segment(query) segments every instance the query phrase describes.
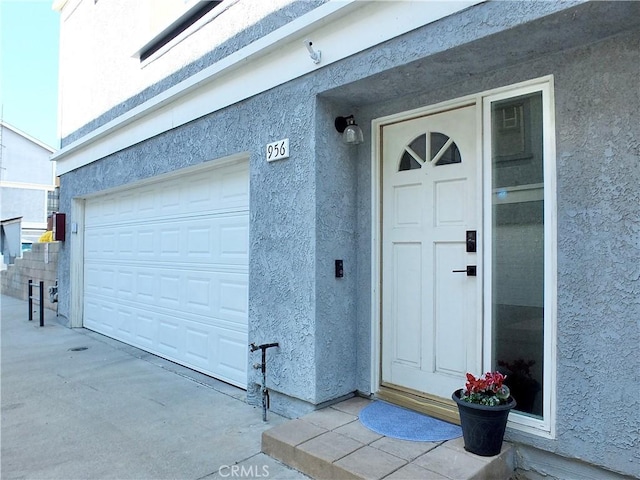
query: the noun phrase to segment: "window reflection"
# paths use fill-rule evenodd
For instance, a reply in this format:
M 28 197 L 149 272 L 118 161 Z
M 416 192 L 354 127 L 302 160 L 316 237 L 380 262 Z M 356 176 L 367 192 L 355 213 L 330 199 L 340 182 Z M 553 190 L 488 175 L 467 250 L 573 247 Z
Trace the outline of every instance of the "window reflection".
M 518 403 L 516 410 L 538 417 L 542 416 L 543 407 L 542 394 L 544 358 L 544 232 L 542 94 L 538 92 L 534 94 L 492 103 L 492 285 L 493 367 L 507 375 L 507 384 Z

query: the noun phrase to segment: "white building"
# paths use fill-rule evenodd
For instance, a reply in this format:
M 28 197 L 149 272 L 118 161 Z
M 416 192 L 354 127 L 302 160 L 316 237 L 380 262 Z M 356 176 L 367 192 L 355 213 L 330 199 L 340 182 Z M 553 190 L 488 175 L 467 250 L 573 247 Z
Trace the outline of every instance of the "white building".
M 46 230 L 48 213 L 57 209 L 56 200 L 56 182 L 55 163 L 50 161 L 50 157 L 54 149 L 5 122 L 0 122 L 0 219 L 4 220 L 18 217 L 22 217 L 22 238 L 26 241 L 37 241 L 40 235 Z

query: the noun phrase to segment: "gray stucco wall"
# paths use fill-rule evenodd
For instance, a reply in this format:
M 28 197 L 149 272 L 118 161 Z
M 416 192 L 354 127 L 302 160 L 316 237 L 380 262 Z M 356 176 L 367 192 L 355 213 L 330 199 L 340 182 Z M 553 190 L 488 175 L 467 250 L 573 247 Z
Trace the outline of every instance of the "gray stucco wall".
M 557 360 L 558 396 L 556 438 L 551 440 L 510 430 L 507 438 L 628 474 L 639 475 L 638 440 L 639 361 L 637 356 L 640 277 L 638 234 L 640 168 L 638 164 L 639 133 L 637 115 L 640 105 L 637 86 L 640 36 L 636 31 L 600 40 L 624 29 L 636 6 L 611 13 L 612 6 L 601 2 L 562 12 L 567 7 L 546 1 L 541 8 L 554 16 L 512 29 L 537 15 L 528 2 L 495 2 L 462 12 L 246 101 L 176 129 L 62 176 L 61 211 L 70 211 L 71 196 L 80 196 L 240 152 L 249 152 L 251 177 L 249 340 L 257 343 L 279 341 L 282 348 L 269 351 L 269 378 L 273 408 L 293 416 L 356 390 L 366 393 L 371 391 L 371 146 L 345 147 L 333 127 L 333 117 L 353 113 L 369 139 L 371 119 L 553 73 L 555 79 L 558 204 L 558 339 Z M 264 162 L 264 144 L 283 138 L 290 138 L 292 158 L 274 163 Z M 60 256 L 61 313 L 68 313 L 69 252 L 65 245 Z M 250 370 L 248 398 L 256 399 L 257 372 Z M 333 260 L 345 261 L 345 278 L 333 277 Z M 249 365 L 258 359 L 249 353 Z
M 640 86 L 640 33 L 636 33 L 575 51 L 556 77 L 558 189 L 558 415 L 558 442 L 563 452 L 578 452 L 578 456 L 640 477 L 640 363 L 636 352 L 640 341 L 640 145 Z
M 556 109 L 558 217 L 557 408 L 556 440 L 549 440 L 511 430 L 507 434 L 508 439 L 592 463 L 629 475 L 640 476 L 640 418 L 637 413 L 640 406 L 640 362 L 635 352 L 640 342 L 640 261 L 638 235 L 640 231 L 640 126 L 637 115 L 640 107 L 640 91 L 637 86 L 640 70 L 640 34 L 634 32 L 584 47 L 579 47 L 496 71 L 420 95 L 361 108 L 360 114 L 365 120 L 549 74 L 554 74 Z M 366 391 L 369 360 L 364 338 L 358 338 L 359 354 L 358 387 Z M 364 281 L 360 286 L 359 332 L 368 332 L 371 322 L 365 292 L 369 287 Z M 361 238 L 359 249 L 370 252 L 370 238 Z M 361 152 L 360 164 L 368 164 L 368 152 Z M 359 204 L 364 206 L 368 199 L 366 190 L 359 198 Z M 358 258 L 367 263 L 367 253 Z

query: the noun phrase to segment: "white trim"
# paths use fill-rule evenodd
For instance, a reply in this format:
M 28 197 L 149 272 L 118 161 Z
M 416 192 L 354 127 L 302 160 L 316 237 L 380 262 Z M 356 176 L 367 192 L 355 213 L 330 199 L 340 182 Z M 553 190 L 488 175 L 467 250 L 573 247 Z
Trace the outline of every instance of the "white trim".
M 443 2 L 412 2 L 410 9 L 405 2 L 361 2 L 354 0 L 332 0 L 248 45 L 66 146 L 53 155 L 52 160 L 58 161 L 58 174 L 63 174 L 176 127 L 287 82 L 429 23 L 484 1 L 474 0 Z M 309 37 L 323 54 L 321 63 L 317 65 L 310 59 L 303 41 Z
M 55 191 L 56 185 L 44 184 L 40 184 L 26 183 L 10 181 L 0 181 L 0 187 L 5 188 L 25 189 L 30 190 Z
M 553 76 L 550 75 L 511 85 L 375 119 L 371 123 L 372 138 L 371 223 L 372 227 L 371 286 L 371 389 L 373 394 L 380 389 L 380 323 L 381 241 L 379 233 L 381 226 L 380 210 L 381 192 L 380 156 L 381 152 L 381 126 L 474 103 L 478 105 L 478 114 L 481 118 L 481 140 L 478 147 L 482 154 L 480 163 L 483 204 L 483 236 L 477 240 L 483 244 L 478 245 L 482 263 L 484 297 L 483 302 L 483 365 L 486 371 L 491 366 L 491 323 L 486 320 L 491 318 L 491 198 L 485 192 L 491 192 L 490 151 L 491 130 L 490 119 L 486 112 L 490 109 L 490 102 L 539 91 L 543 93 L 544 163 L 545 239 L 545 289 L 544 346 L 545 350 L 543 420 L 534 419 L 523 414 L 511 413 L 509 424 L 510 428 L 546 438 L 555 438 L 556 422 L 556 400 L 557 272 L 557 226 L 555 122 L 553 91 Z
M 85 206 L 85 200 L 80 198 L 72 199 L 70 222 L 77 224 L 77 233 L 70 233 L 70 282 L 69 289 L 70 293 L 69 316 L 69 324 L 71 328 L 79 328 L 83 327 L 84 285 L 84 228 Z
M 47 224 L 46 220 L 45 222 L 23 222 L 21 223 L 22 229 L 29 229 L 46 230 Z
M 372 181 L 371 190 L 371 271 L 371 348 L 370 352 L 371 358 L 371 393 L 375 393 L 380 389 L 381 367 L 381 305 L 381 257 L 382 247 L 380 235 L 381 227 L 381 156 L 382 148 L 380 131 L 385 123 L 384 119 L 372 119 L 371 126 L 372 137 L 371 144 L 371 177 Z

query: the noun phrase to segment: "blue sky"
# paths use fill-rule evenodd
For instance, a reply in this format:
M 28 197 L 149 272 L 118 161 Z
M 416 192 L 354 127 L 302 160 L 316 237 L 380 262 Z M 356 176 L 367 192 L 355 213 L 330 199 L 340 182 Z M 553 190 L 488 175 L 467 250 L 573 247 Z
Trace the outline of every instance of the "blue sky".
M 2 108 L 2 120 L 55 149 L 59 148 L 57 128 L 58 90 L 58 73 L 59 13 L 52 10 L 52 0 L 0 0 L 0 70 L 1 74 L 0 93 Z

